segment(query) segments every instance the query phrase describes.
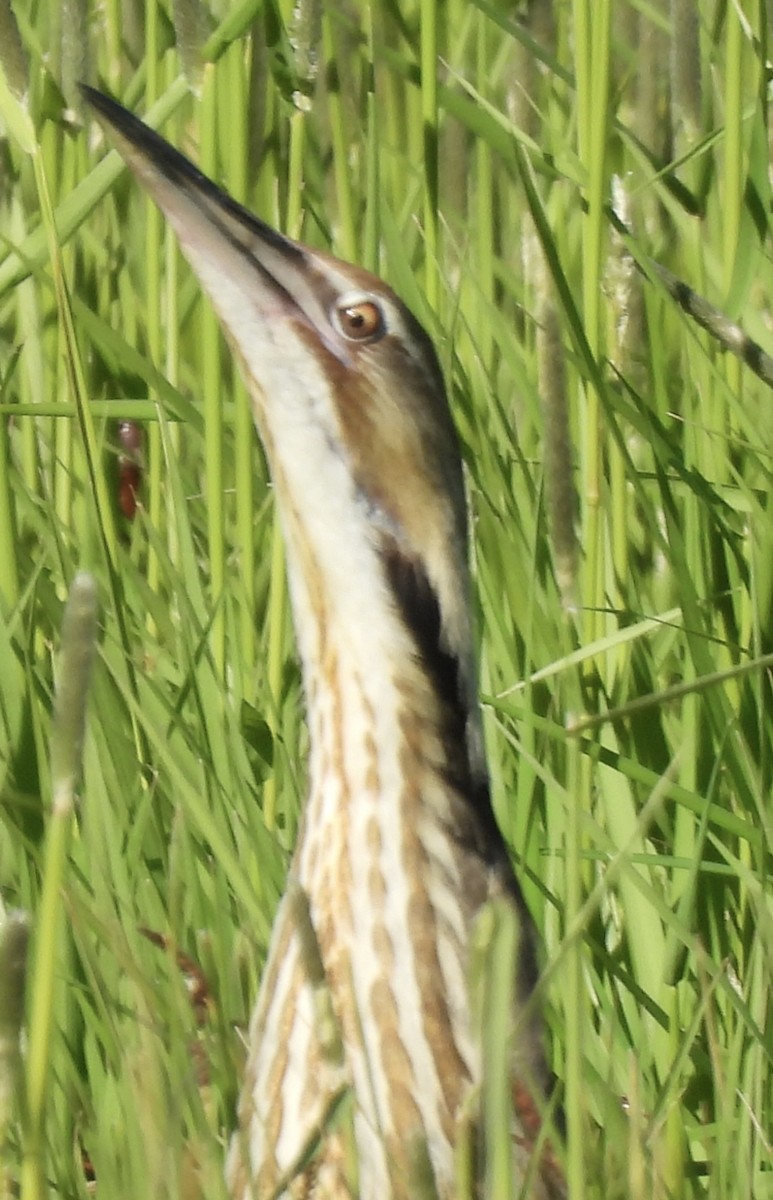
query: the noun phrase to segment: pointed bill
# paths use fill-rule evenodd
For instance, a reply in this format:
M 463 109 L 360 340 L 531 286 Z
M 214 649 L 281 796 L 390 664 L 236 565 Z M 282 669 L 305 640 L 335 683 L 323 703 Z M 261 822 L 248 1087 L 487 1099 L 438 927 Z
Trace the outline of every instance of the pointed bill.
M 319 337 L 326 320 L 317 292 L 308 283 L 315 277 L 314 254 L 287 238 L 245 209 L 208 179 L 195 166 L 154 131 L 112 99 L 84 85 L 83 96 L 109 132 L 126 164 L 166 217 L 178 237 L 184 253 L 209 294 L 223 322 L 237 345 L 250 336 L 250 325 L 257 319 L 264 322 L 283 317 L 305 317 Z M 329 341 L 328 349 L 340 356 L 340 347 Z

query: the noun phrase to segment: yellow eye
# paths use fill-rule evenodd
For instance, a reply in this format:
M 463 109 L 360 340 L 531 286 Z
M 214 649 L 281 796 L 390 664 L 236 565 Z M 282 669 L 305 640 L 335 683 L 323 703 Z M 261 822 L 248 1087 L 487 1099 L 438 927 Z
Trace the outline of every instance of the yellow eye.
M 384 323 L 381 310 L 375 302 L 368 300 L 340 305 L 336 311 L 340 330 L 343 335 L 351 340 L 364 342 L 381 336 L 384 332 Z

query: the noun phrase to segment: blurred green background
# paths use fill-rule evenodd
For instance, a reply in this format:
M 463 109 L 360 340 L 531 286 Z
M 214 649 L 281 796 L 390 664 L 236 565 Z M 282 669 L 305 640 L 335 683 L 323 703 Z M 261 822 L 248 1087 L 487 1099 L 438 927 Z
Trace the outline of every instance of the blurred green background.
M 219 1197 L 247 1020 L 303 801 L 306 731 L 270 483 L 243 392 L 210 310 L 164 225 L 81 106 L 78 79 L 105 89 L 148 120 L 232 194 L 291 235 L 384 274 L 423 322 L 437 344 L 462 441 L 469 488 L 482 689 L 495 804 L 544 943 L 544 1007 L 568 1120 L 567 1170 L 572 1198 L 773 1198 L 771 972 L 773 956 L 770 668 L 773 649 L 772 392 L 675 304 L 650 262 L 661 262 L 772 352 L 770 239 L 770 2 L 558 0 L 508 6 L 479 0 L 218 4 L 0 0 L 0 914 L 0 1196 Z M 49 746 L 56 665 L 66 591 L 81 568 L 96 580 L 98 631 L 78 797 L 56 807 Z M 27 997 L 21 980 L 28 932 Z

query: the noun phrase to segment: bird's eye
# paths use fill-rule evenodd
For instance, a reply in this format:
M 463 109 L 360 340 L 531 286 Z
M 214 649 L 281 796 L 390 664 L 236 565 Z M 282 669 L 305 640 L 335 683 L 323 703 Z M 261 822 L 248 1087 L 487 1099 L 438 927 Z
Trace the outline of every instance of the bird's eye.
M 373 300 L 361 300 L 355 302 L 339 304 L 335 310 L 335 314 L 340 331 L 348 340 L 363 342 L 374 340 L 383 335 L 385 331 L 383 315 L 379 306 Z

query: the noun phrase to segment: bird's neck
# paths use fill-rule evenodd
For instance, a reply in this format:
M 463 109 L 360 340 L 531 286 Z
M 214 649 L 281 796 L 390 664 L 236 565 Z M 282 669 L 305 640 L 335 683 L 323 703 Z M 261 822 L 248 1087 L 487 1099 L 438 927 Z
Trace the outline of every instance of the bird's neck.
M 400 823 L 437 824 L 450 833 L 466 834 L 466 826 L 475 822 L 476 793 L 487 788 L 478 702 L 467 675 L 473 655 L 469 644 L 441 650 L 438 633 L 440 615 L 425 610 L 436 602 L 434 595 L 413 596 L 414 579 L 393 578 L 393 567 L 380 561 L 342 575 L 332 588 L 329 577 L 305 563 L 301 584 L 293 587 L 294 610 L 302 661 L 310 739 L 310 795 L 304 826 L 318 841 L 343 824 L 357 830 L 355 836 L 381 836 L 398 845 Z M 466 578 L 459 581 L 459 589 L 466 589 Z
M 434 809 L 436 817 L 443 819 L 444 801 L 454 793 L 466 793 L 471 785 L 464 730 L 418 662 L 412 657 L 410 645 L 394 638 L 391 647 L 385 646 L 374 627 L 369 631 L 325 632 L 321 656 L 305 671 L 310 737 L 310 805 L 319 805 L 321 810 L 308 817 L 316 830 L 329 829 L 343 821 L 359 828 L 362 836 L 375 835 L 375 821 L 384 836 L 399 842 L 401 822 L 419 822 Z
M 384 571 L 377 585 L 360 573 L 332 591 L 320 573 L 313 588 L 294 586 L 293 593 L 303 668 L 310 740 L 309 791 L 293 870 L 332 930 L 342 928 L 340 913 L 354 902 L 375 914 L 383 902 L 394 929 L 406 927 L 414 888 L 437 888 L 443 897 L 428 896 L 431 908 L 460 902 L 459 933 L 482 901 L 488 884 L 487 864 L 496 860 L 502 843 L 491 815 L 477 703 L 467 706 L 468 688 L 457 684 L 457 663 L 452 653 L 432 654 L 410 626 Z M 303 582 L 311 577 L 307 562 Z
M 446 740 L 445 717 L 429 680 L 409 655 L 387 658 L 377 635 L 365 646 L 357 644 L 357 634 L 325 631 L 317 667 L 307 671 L 308 713 L 311 740 L 310 787 L 294 869 L 309 899 L 311 917 L 344 1039 L 361 1114 L 361 1138 L 369 1139 L 376 1129 L 385 1133 L 364 1155 L 383 1195 L 392 1194 L 387 1179 L 393 1172 L 407 1176 L 409 1147 L 416 1140 L 434 1147 L 433 1168 L 444 1187 L 452 1172 L 448 1147 L 471 1080 L 479 1074 L 477 1044 L 468 1020 L 467 980 L 471 918 L 486 898 L 487 872 L 471 868 L 463 826 L 471 817 L 467 772 Z M 400 1105 L 399 1098 L 412 1094 L 418 1107 Z
M 408 1179 L 417 1140 L 429 1150 L 439 1195 L 451 1194 L 456 1123 L 472 1082 L 480 1075 L 478 1040 L 471 1024 L 468 988 L 470 944 L 475 916 L 487 898 L 501 843 L 490 809 L 482 759 L 477 704 L 469 701 L 471 646 L 448 641 L 435 591 L 416 567 L 351 538 L 342 540 L 340 557 L 315 555 L 313 545 L 288 521 L 293 602 L 306 691 L 310 741 L 310 789 L 292 869 L 305 893 L 358 1101 L 358 1149 L 375 1184 L 368 1195 L 390 1195 L 395 1178 Z M 467 578 L 459 578 L 459 595 L 466 591 Z

